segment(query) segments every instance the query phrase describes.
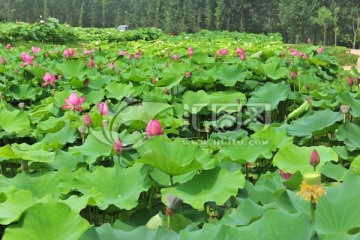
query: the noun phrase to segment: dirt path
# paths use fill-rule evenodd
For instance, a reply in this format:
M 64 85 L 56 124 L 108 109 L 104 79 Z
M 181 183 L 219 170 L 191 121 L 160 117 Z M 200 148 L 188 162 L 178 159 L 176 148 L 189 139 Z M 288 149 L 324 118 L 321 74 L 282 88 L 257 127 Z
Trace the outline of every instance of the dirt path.
M 350 53 L 356 55 L 360 56 L 360 49 L 350 49 Z
M 350 53 L 355 55 L 360 56 L 360 49 L 350 49 Z M 348 66 L 343 66 L 343 69 L 348 71 L 351 70 L 352 65 L 346 65 Z M 356 62 L 354 65 L 356 66 Z

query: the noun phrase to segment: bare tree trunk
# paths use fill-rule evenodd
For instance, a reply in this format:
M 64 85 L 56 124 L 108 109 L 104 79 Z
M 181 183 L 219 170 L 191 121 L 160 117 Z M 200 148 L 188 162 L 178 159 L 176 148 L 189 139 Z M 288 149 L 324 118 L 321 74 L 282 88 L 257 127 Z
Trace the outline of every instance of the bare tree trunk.
M 353 17 L 352 25 L 354 37 L 353 35 L 353 49 L 357 48 L 356 47 L 357 35 L 359 31 L 360 25 L 360 19 L 359 12 L 358 12 L 356 17 L 357 18 Z

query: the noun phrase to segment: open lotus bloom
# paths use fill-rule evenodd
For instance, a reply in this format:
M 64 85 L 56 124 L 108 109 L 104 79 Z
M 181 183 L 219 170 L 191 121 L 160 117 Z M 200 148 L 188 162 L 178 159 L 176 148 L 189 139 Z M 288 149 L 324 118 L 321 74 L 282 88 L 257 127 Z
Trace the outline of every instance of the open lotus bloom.
M 85 99 L 85 97 L 81 97 L 81 98 L 76 94 L 78 93 L 73 92 L 70 96 L 70 97 L 65 99 L 66 104 L 61 107 L 63 109 L 69 109 L 73 111 L 75 110 L 80 111 L 84 110 L 83 109 L 81 105 L 84 103 Z
M 44 87 L 48 85 L 56 86 L 55 85 L 55 83 L 56 77 L 47 72 L 43 77 L 44 83 L 41 84 L 42 87 Z
M 32 56 L 26 52 L 23 52 L 21 55 L 22 61 L 23 59 L 23 64 L 21 65 L 31 65 L 34 59 L 34 56 Z

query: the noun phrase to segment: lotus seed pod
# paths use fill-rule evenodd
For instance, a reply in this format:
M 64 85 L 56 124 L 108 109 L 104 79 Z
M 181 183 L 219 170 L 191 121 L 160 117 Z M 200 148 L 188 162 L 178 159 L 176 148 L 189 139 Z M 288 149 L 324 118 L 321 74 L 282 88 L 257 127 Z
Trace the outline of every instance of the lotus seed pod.
M 83 126 L 79 126 L 81 127 L 78 127 L 78 131 L 79 131 L 81 135 L 85 134 L 86 130 L 87 129 Z
M 319 173 L 307 173 L 309 174 L 304 174 L 303 179 L 307 184 L 314 185 L 321 184 L 321 174 Z
M 349 112 L 350 108 L 350 106 L 348 105 L 342 105 L 341 104 L 340 109 L 343 114 L 347 114 Z
M 20 102 L 18 105 L 19 108 L 22 109 L 25 107 L 25 103 L 24 102 Z

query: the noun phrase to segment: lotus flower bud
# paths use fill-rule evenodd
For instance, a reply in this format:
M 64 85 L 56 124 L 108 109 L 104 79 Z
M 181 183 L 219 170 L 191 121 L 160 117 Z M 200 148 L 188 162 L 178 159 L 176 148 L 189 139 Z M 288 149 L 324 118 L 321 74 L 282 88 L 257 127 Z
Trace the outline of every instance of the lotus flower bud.
M 167 87 L 164 88 L 164 93 L 168 95 L 169 95 L 169 91 Z
M 5 58 L 3 57 L 0 58 L 0 62 L 2 65 L 6 65 L 6 63 L 7 63 Z
M 281 176 L 286 180 L 288 180 L 291 176 L 292 174 L 291 173 L 287 173 L 279 169 L 278 171 Z
M 123 149 L 123 145 L 120 139 L 118 138 L 117 138 L 114 143 L 113 147 L 114 151 L 116 154 L 120 154 L 121 153 Z
M 306 88 L 309 92 L 310 88 L 310 84 L 308 82 L 306 85 Z
M 350 108 L 350 106 L 348 105 L 342 105 L 341 104 L 340 109 L 343 114 L 347 114 L 349 112 Z
M 349 77 L 347 83 L 349 84 L 347 85 L 351 87 L 353 85 L 353 81 L 351 77 Z
M 296 75 L 295 71 L 291 71 L 290 77 L 293 79 L 297 76 Z
M 89 114 L 87 113 L 85 113 L 83 122 L 84 124 L 84 126 L 89 127 L 92 125 L 92 120 Z
M 161 125 L 159 121 L 157 120 L 151 120 L 147 125 L 146 129 L 146 133 L 148 137 L 150 137 L 158 135 L 162 135 L 163 133 L 163 128 L 162 130 Z
M 320 162 L 320 157 L 317 151 L 315 150 L 313 150 L 310 157 L 309 161 L 310 165 L 311 165 L 314 167 L 314 171 L 316 167 Z

